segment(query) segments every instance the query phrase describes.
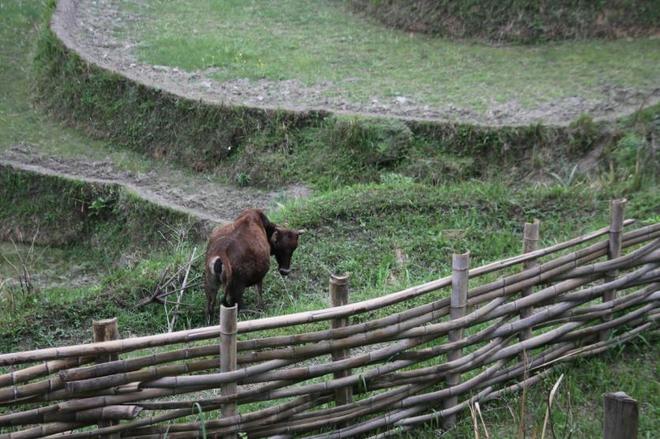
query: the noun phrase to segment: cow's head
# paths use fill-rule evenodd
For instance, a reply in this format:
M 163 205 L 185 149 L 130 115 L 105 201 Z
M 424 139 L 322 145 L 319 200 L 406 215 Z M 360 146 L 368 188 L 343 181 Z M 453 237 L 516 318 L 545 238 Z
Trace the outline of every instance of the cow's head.
M 271 255 L 274 255 L 278 264 L 278 270 L 282 276 L 286 276 L 290 273 L 291 269 L 290 267 L 292 254 L 296 249 L 298 245 L 298 239 L 300 235 L 304 233 L 304 230 L 296 230 L 288 229 L 277 226 L 271 236 L 270 241 Z

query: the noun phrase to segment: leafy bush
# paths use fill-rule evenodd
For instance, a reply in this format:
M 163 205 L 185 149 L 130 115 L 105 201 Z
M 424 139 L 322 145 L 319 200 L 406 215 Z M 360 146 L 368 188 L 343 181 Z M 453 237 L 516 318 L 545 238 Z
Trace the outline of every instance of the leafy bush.
M 592 149 L 598 141 L 602 133 L 598 126 L 589 115 L 583 114 L 570 125 L 571 131 L 571 137 L 569 145 L 570 152 L 577 154 L 582 154 Z
M 658 171 L 658 166 L 657 162 L 653 160 L 651 146 L 647 140 L 634 132 L 630 132 L 620 139 L 611 151 L 610 158 L 610 172 L 612 181 L 626 182 L 629 190 L 639 190 L 643 184 L 645 180 L 649 179 L 653 183 Z

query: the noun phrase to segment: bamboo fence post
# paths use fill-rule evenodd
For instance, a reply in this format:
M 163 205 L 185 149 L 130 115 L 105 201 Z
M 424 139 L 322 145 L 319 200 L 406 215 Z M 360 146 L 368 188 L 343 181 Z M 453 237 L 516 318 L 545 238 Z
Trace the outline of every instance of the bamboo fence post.
M 231 307 L 220 306 L 220 364 L 221 372 L 229 372 L 237 369 L 237 304 Z M 237 405 L 235 401 L 221 405 L 221 414 L 223 418 L 234 416 L 237 414 Z M 221 396 L 225 396 L 237 394 L 237 384 L 235 381 L 221 385 Z M 233 439 L 237 438 L 237 433 L 229 433 L 223 437 Z
M 621 254 L 624 213 L 625 204 L 627 203 L 627 199 L 619 199 L 617 200 L 612 200 L 610 206 L 610 220 L 609 233 L 608 256 L 609 260 L 618 258 Z M 607 302 L 616 299 L 616 290 L 611 290 L 603 293 L 602 302 Z M 616 269 L 605 274 L 604 282 L 610 282 L 616 279 L 617 273 Z M 609 337 L 610 331 L 605 329 L 600 335 L 600 340 L 605 340 Z M 603 320 L 606 321 L 612 319 L 611 314 L 604 317 Z
M 466 311 L 468 284 L 469 252 L 461 254 L 453 254 L 452 259 L 452 290 L 450 302 L 450 316 L 452 320 L 460 318 L 464 316 Z M 460 341 L 463 337 L 463 328 L 449 331 L 448 337 L 449 343 L 453 342 Z M 448 375 L 446 381 L 448 387 L 453 387 L 460 384 L 460 373 Z M 443 419 L 443 428 L 448 429 L 454 426 L 456 422 L 456 414 L 450 414 Z M 450 362 L 460 359 L 462 355 L 462 349 L 448 351 L 447 360 Z M 444 406 L 447 410 L 458 404 L 458 396 L 451 396 L 445 399 Z
M 529 253 L 537 250 L 539 238 L 540 221 L 536 219 L 531 223 L 524 223 L 523 240 L 523 254 Z M 533 314 L 533 307 L 529 306 L 521 309 L 519 315 L 521 320 L 522 319 L 529 317 Z M 523 263 L 522 271 L 538 267 L 539 264 L 537 260 L 530 260 Z M 529 327 L 522 330 L 519 335 L 521 341 L 531 338 L 532 334 L 532 329 Z M 533 286 L 521 290 L 521 297 L 529 296 L 533 291 Z
M 329 285 L 331 304 L 334 307 L 348 304 L 348 273 L 342 276 L 333 274 L 330 278 Z M 335 406 L 348 404 L 352 402 L 352 387 L 349 386 L 335 390 Z M 350 357 L 350 349 L 339 349 L 332 352 L 331 356 L 333 362 L 345 359 Z M 343 318 L 331 319 L 331 325 L 332 329 L 348 326 L 348 317 L 341 317 Z M 351 375 L 351 369 L 340 371 L 333 374 L 335 379 L 343 378 Z
M 117 318 L 115 317 L 110 319 L 96 320 L 93 321 L 93 341 L 98 342 L 114 340 L 118 340 L 120 338 L 118 329 Z M 97 364 L 119 360 L 119 355 L 115 353 L 99 355 L 96 360 Z M 112 426 L 118 424 L 118 421 L 98 421 L 98 427 L 100 428 Z M 119 439 L 121 434 L 115 433 L 101 436 L 110 439 Z
M 638 406 L 637 401 L 631 398 L 625 392 L 617 392 L 613 393 L 608 393 L 604 395 L 603 439 L 636 439 L 638 435 Z

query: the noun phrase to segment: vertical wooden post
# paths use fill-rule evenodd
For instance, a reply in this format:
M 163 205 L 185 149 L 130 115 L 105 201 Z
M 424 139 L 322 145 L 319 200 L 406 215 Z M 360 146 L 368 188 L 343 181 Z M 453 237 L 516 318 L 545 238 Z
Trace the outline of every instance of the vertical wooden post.
M 468 286 L 469 252 L 462 254 L 453 254 L 452 259 L 452 290 L 450 302 L 450 316 L 452 320 L 465 316 L 466 309 Z M 457 329 L 449 332 L 448 337 L 449 342 L 460 341 L 463 337 L 463 329 Z M 461 382 L 460 374 L 448 374 L 446 381 L 448 387 L 455 386 Z M 454 426 L 456 422 L 456 415 L 452 414 L 444 418 L 443 423 L 443 428 L 448 429 Z M 462 357 L 462 349 L 457 349 L 448 352 L 447 357 L 448 361 L 453 361 Z M 458 404 L 458 397 L 452 396 L 446 399 L 444 403 L 444 408 L 450 408 Z
M 524 223 L 523 240 L 523 253 L 529 253 L 535 251 L 538 247 L 539 235 L 540 221 L 535 219 L 533 223 Z M 519 337 L 521 341 L 530 338 L 532 335 L 532 328 L 525 328 L 520 331 Z M 533 307 L 527 307 L 521 309 L 519 314 L 521 319 L 529 317 L 533 314 Z M 523 265 L 523 270 L 527 270 L 538 266 L 538 261 L 536 259 L 525 262 Z M 533 287 L 525 288 L 521 293 L 522 297 L 529 296 L 533 291 Z
M 120 339 L 118 330 L 117 317 L 109 319 L 97 320 L 93 320 L 93 342 L 99 342 Z M 118 360 L 119 355 L 115 353 L 116 354 L 104 354 L 97 357 L 96 363 L 103 363 Z M 118 424 L 118 421 L 98 421 L 98 427 L 100 428 L 107 427 Z M 101 437 L 112 439 L 116 439 L 120 438 L 120 433 L 114 433 L 112 434 L 104 435 Z
M 624 210 L 627 199 L 620 199 L 618 200 L 612 200 L 610 206 L 610 219 L 609 234 L 608 259 L 613 259 L 618 258 L 621 254 L 622 235 L 623 231 Z M 613 290 L 604 292 L 602 298 L 603 302 L 611 301 L 616 299 L 616 291 Z M 605 274 L 604 281 L 610 282 L 616 279 L 617 273 L 615 269 Z M 600 333 L 600 340 L 606 340 L 609 336 L 609 330 L 605 330 Z M 611 319 L 611 315 L 603 317 L 604 322 Z
M 604 395 L 603 439 L 636 439 L 638 435 L 638 408 L 637 401 L 631 398 L 623 392 L 617 392 L 613 393 L 608 393 Z
M 237 305 L 230 307 L 220 306 L 220 366 L 221 372 L 227 372 L 236 370 L 237 366 Z M 229 417 L 237 414 L 237 405 L 235 401 L 221 405 L 221 413 L 222 417 Z M 237 394 L 237 386 L 236 382 L 221 385 L 221 396 L 232 395 Z M 226 438 L 237 438 L 237 433 L 231 433 L 224 436 Z
M 346 305 L 348 302 L 348 275 L 331 275 L 329 283 L 329 288 L 332 307 Z M 352 387 L 346 387 L 335 390 L 335 406 L 344 405 L 352 402 Z M 350 357 L 350 349 L 339 349 L 331 353 L 333 362 Z M 334 329 L 346 326 L 348 325 L 348 317 L 331 319 L 331 328 Z M 351 370 L 345 370 L 334 373 L 334 378 L 336 379 L 345 377 L 351 374 Z

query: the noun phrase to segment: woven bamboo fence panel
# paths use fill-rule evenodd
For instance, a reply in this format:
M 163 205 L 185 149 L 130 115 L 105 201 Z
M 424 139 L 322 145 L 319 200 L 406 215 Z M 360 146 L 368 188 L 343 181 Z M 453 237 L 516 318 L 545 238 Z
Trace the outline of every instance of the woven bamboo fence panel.
M 221 321 L 222 325 L 162 334 L 22 352 L 0 354 L 0 439 L 51 437 L 83 438 L 96 437 L 151 438 L 235 437 L 244 432 L 251 438 L 282 436 L 329 438 L 364 436 L 384 437 L 434 420 L 451 427 L 457 414 L 475 402 L 485 403 L 539 382 L 559 363 L 597 354 L 657 327 L 660 295 L 660 223 L 623 231 L 635 221 L 623 221 L 623 203 L 613 202 L 611 226 L 574 239 L 537 250 L 538 224 L 525 226 L 524 254 L 470 269 L 468 255 L 454 255 L 452 276 L 355 304 L 346 299 L 347 279 L 337 276 L 331 281 L 332 305 L 325 309 L 253 320 Z M 223 308 L 221 318 L 233 314 Z

